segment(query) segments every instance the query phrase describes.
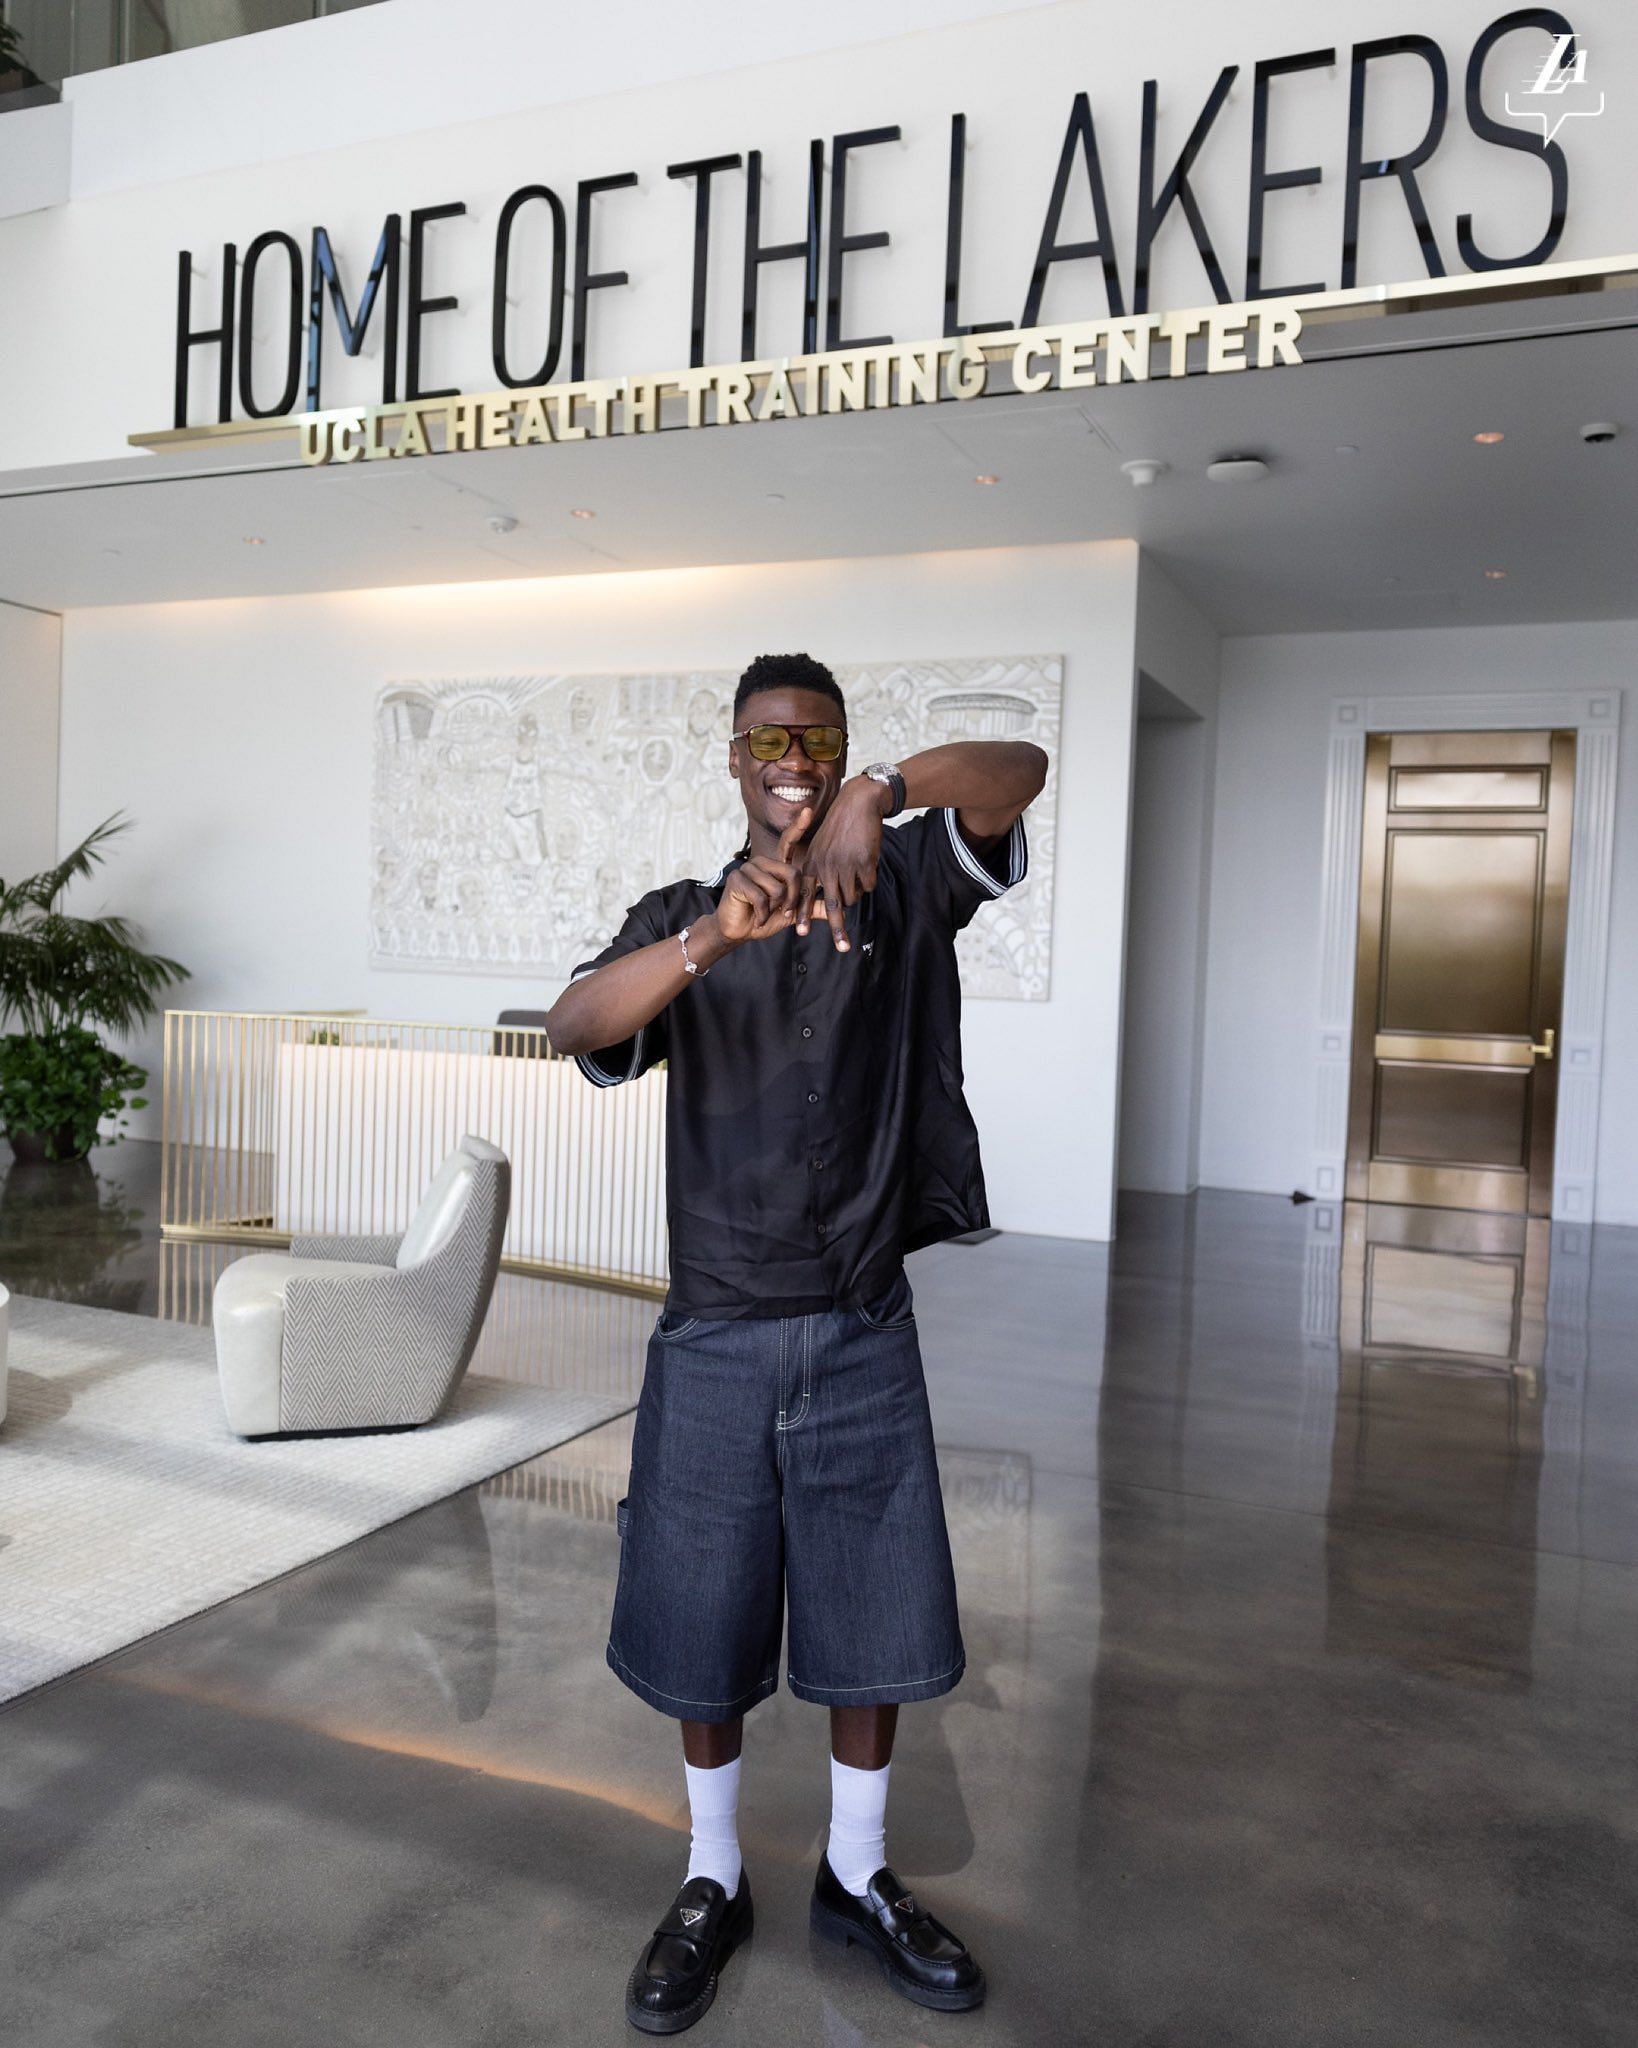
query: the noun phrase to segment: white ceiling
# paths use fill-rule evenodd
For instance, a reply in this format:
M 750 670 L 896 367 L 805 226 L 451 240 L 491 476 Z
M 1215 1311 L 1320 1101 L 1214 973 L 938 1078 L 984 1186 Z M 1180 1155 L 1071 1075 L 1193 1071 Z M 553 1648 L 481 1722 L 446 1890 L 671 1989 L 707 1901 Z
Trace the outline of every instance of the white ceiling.
M 1301 368 L 819 419 L 316 470 L 244 449 L 233 460 L 279 464 L 254 473 L 200 474 L 198 455 L 106 465 L 75 487 L 16 476 L 0 480 L 0 597 L 50 610 L 96 605 L 1126 537 L 1150 549 L 1226 633 L 1632 617 L 1638 524 L 1638 329 L 1531 333 L 1518 306 L 1463 315 L 1464 346 L 1323 358 L 1319 351 L 1413 344 L 1432 323 L 1414 318 L 1311 331 Z M 1210 484 L 1203 471 L 1216 456 L 1259 453 L 1271 472 L 1258 484 Z M 1152 488 L 1133 489 L 1119 464 L 1142 455 L 1169 465 Z M 1624 292 L 1583 300 L 1589 321 L 1631 317 Z M 1611 446 L 1583 446 L 1580 426 L 1601 418 L 1626 429 Z M 1475 446 L 1478 429 L 1503 430 L 1500 446 Z M 499 513 L 519 522 L 502 536 L 487 525 Z

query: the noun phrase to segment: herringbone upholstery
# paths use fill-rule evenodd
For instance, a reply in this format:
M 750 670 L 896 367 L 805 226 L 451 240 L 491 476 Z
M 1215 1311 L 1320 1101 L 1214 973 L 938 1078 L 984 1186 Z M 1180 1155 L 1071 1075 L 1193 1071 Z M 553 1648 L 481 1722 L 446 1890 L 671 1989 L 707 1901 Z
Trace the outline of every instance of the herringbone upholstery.
M 400 1237 L 307 1237 L 292 1242 L 292 1259 L 328 1262 L 310 1276 L 289 1268 L 289 1261 L 264 1259 L 259 1286 L 276 1285 L 282 1293 L 282 1332 L 279 1344 L 278 1428 L 282 1431 L 320 1431 L 416 1425 L 428 1421 L 443 1408 L 470 1362 L 492 1294 L 509 1207 L 511 1166 L 503 1152 L 469 1135 L 461 1140 L 465 1186 L 452 1227 L 432 1255 L 406 1267 L 395 1266 Z M 435 1191 L 455 1164 L 451 1159 L 434 1182 Z
M 396 1262 L 403 1234 L 384 1234 L 375 1236 L 358 1236 L 320 1235 L 292 1238 L 290 1256 L 299 1259 L 347 1260 L 375 1265 L 390 1266 Z

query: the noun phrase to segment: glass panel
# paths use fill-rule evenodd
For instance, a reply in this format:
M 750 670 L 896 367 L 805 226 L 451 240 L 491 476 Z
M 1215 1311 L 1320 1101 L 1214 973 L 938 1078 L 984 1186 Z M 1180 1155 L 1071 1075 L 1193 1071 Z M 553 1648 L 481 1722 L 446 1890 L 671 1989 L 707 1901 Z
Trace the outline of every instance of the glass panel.
M 16 56 L 10 61 L 0 60 L 0 92 L 9 92 L 41 84 L 59 84 L 70 71 L 72 16 L 70 10 L 52 0 L 10 0 L 0 11 L 16 38 Z
M 1377 1157 L 1445 1164 L 1467 1164 L 1516 1168 L 1524 1165 L 1528 1070 L 1459 1071 L 1438 1066 L 1382 1066 L 1379 1071 Z
M 1544 771 L 1532 769 L 1471 769 L 1463 770 L 1395 770 L 1393 784 L 1393 808 L 1400 810 L 1452 809 L 1457 810 L 1512 809 L 1540 810 L 1544 803 Z
M 128 0 L 130 36 L 127 59 L 142 59 L 310 19 L 317 11 L 313 0 Z
M 0 96 L 40 82 L 56 85 L 73 75 L 370 5 L 381 0 L 0 0 L 0 16 L 19 33 L 22 70 L 0 68 Z
M 1523 1037 L 1530 1031 L 1540 837 L 1533 832 L 1390 832 L 1381 1029 Z

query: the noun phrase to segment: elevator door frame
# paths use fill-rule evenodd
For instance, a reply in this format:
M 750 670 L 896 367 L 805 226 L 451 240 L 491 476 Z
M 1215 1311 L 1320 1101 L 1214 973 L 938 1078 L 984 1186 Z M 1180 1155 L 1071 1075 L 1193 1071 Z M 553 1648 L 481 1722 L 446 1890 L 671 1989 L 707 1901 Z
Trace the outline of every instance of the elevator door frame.
M 1344 1195 L 1352 1047 L 1366 738 L 1373 732 L 1571 730 L 1577 734 L 1577 785 L 1569 898 L 1562 1033 L 1558 1043 L 1559 1105 L 1552 1214 L 1556 1220 L 1591 1222 L 1595 1205 L 1600 1096 L 1623 687 L 1613 683 L 1588 689 L 1351 696 L 1332 701 L 1325 782 L 1325 825 L 1320 864 L 1320 984 L 1312 1056 L 1313 1150 L 1310 1189 L 1321 1201 L 1340 1201 Z
M 1444 733 L 1372 734 L 1367 742 L 1346 1183 L 1348 1200 L 1419 1204 L 1441 1209 L 1544 1218 L 1551 1215 L 1558 1073 L 1555 1041 L 1562 1033 L 1566 920 L 1574 807 L 1576 734 L 1563 728 L 1511 733 L 1471 729 Z M 1459 773 L 1472 766 L 1539 774 L 1540 835 L 1529 1026 L 1518 1043 L 1499 1032 L 1472 1039 L 1388 1028 L 1382 1015 L 1392 856 L 1396 830 L 1413 836 L 1523 831 L 1530 806 L 1460 810 L 1443 806 L 1396 808 L 1396 779 L 1400 774 Z M 1521 1167 L 1417 1163 L 1378 1153 L 1376 1129 L 1383 1064 L 1440 1067 L 1529 1069 Z

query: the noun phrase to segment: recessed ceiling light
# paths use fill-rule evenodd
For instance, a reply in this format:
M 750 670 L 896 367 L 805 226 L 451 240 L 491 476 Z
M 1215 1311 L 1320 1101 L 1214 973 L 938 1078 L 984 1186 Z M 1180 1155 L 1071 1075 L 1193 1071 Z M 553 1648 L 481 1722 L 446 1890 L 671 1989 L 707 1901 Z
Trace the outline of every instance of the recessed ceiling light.
M 1509 572 L 1504 569 L 1496 568 L 1486 568 L 1483 572 L 1485 579 L 1495 581 L 1506 580 Z
M 771 491 L 765 494 L 765 502 L 772 504 L 781 504 L 785 501 L 783 492 Z
M 261 546 L 266 544 L 264 537 L 247 535 L 243 537 L 243 544 L 250 546 Z
M 1473 438 L 1477 444 L 1486 446 L 1499 444 L 1504 440 L 1505 436 L 1503 432 L 1498 430 L 1487 430 L 1476 433 Z
M 593 520 L 597 515 L 594 509 L 582 507 L 571 508 L 571 516 L 581 520 Z
M 1356 455 L 1359 451 L 1356 444 L 1341 444 L 1336 447 L 1335 452 L 1338 456 L 1349 457 Z
M 1268 464 L 1261 458 L 1248 455 L 1235 455 L 1222 458 L 1207 465 L 1206 477 L 1213 482 L 1246 482 L 1260 480 L 1268 474 Z
M 1001 480 L 998 475 L 987 473 L 982 473 L 975 476 L 974 483 L 981 486 L 992 486 L 998 484 Z

